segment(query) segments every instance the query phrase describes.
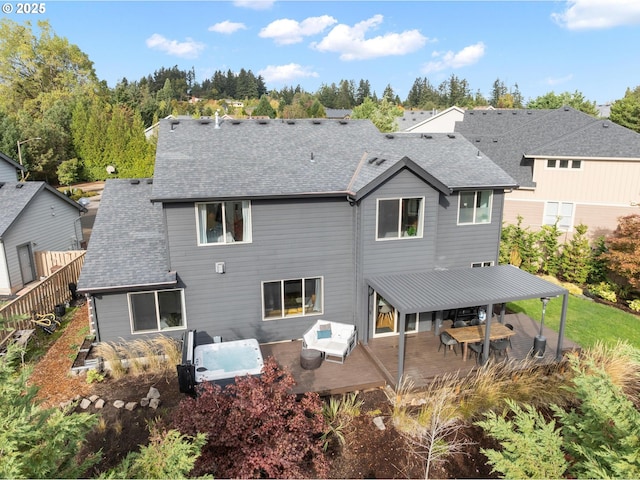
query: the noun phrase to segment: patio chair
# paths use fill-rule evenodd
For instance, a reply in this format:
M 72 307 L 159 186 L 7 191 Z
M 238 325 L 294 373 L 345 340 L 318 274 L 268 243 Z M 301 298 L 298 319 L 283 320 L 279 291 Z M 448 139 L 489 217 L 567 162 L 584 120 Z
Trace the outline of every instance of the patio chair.
M 457 328 L 466 327 L 469 325 L 463 320 L 456 320 L 453 324 L 453 328 Z
M 514 326 L 513 325 L 509 323 L 506 323 L 503 325 L 513 331 L 514 330 Z M 508 337 L 509 343 L 509 347 L 512 347 L 511 341 L 511 337 Z
M 494 340 L 490 342 L 490 351 L 494 353 L 494 357 L 501 356 L 505 356 L 506 360 L 508 360 L 508 354 L 507 350 L 509 346 L 509 338 Z
M 446 332 L 442 332 L 440 335 L 440 344 L 438 350 L 438 352 L 443 345 L 445 346 L 444 356 L 446 357 L 446 353 L 449 348 L 453 349 L 455 355 L 457 355 L 456 346 L 458 342 Z
M 482 354 L 483 350 L 483 343 L 479 342 L 477 343 L 471 343 L 468 345 L 468 349 L 474 354 L 476 361 L 476 363 L 479 363 L 481 354 Z

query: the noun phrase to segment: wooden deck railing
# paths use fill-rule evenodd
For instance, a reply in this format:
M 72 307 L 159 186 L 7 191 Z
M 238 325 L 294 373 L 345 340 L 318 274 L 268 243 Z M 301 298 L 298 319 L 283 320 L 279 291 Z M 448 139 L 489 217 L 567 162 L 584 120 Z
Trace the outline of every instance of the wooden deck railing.
M 85 256 L 86 251 L 78 251 L 66 256 L 71 259 L 67 264 L 59 267 L 47 277 L 36 283 L 33 287 L 23 294 L 0 307 L 0 321 L 4 330 L 23 329 L 24 322 L 17 321 L 25 316 L 29 317 L 33 311 L 41 314 L 53 312 L 56 305 L 65 303 L 70 301 L 72 296 L 69 285 L 77 283 Z

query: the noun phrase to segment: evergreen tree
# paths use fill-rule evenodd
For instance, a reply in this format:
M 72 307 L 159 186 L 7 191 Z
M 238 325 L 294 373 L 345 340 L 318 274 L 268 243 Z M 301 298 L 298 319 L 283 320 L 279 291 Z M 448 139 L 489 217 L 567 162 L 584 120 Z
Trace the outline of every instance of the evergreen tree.
M 371 89 L 370 82 L 367 80 L 361 79 L 359 83 L 357 91 L 356 90 L 355 104 L 358 105 L 362 104 L 367 97 L 368 99 L 371 95 Z
M 494 82 L 492 87 L 491 94 L 489 100 L 489 104 L 497 108 L 501 97 L 508 93 L 507 89 L 504 83 L 498 77 Z
M 611 105 L 610 120 L 617 124 L 640 133 L 640 86 L 638 86 L 633 90 L 627 88 L 624 98 L 616 101 Z
M 561 273 L 563 279 L 569 282 L 581 285 L 585 284 L 589 275 L 590 265 L 591 249 L 586 235 L 588 228 L 585 224 L 580 224 L 575 227 L 575 232 L 570 241 L 563 246 L 562 252 L 560 257 Z
M 253 112 L 253 116 L 267 116 L 270 118 L 276 118 L 276 112 L 271 105 L 269 99 L 265 94 L 260 99 L 260 100 L 257 106 Z

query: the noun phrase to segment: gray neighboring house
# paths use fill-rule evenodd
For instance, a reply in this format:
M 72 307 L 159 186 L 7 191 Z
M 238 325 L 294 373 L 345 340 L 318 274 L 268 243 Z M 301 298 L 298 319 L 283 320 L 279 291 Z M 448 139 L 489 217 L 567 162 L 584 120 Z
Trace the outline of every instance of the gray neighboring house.
M 0 163 L 0 172 L 7 173 L 4 181 L 0 181 L 0 295 L 12 295 L 36 279 L 34 251 L 61 251 L 78 249 L 82 240 L 82 233 L 79 220 L 84 207 L 62 194 L 44 182 L 34 181 L 16 182 L 16 171 L 21 169 L 17 163 L 8 161 L 3 154 Z M 11 169 L 5 169 L 3 164 L 9 164 Z M 13 178 L 8 179 L 12 168 Z
M 519 216 L 523 218 L 522 226 L 537 229 L 544 225 L 551 225 L 558 221 L 558 227 L 570 237 L 576 225 L 583 223 L 589 227 L 589 234 L 593 238 L 608 234 L 616 228 L 620 216 L 639 213 L 640 197 L 640 134 L 605 119 L 592 117 L 569 106 L 551 110 L 469 110 L 465 112 L 463 121 L 456 123 L 455 132 L 462 135 L 515 179 L 520 186 L 505 196 L 504 221 L 515 224 Z
M 0 182 L 16 182 L 18 179 L 18 172 L 25 172 L 26 169 L 21 165 L 10 157 L 0 152 Z
M 365 343 L 371 337 L 437 329 L 445 309 L 525 298 L 563 295 L 566 291 L 543 281 L 541 290 L 537 278 L 510 266 L 497 266 L 504 191 L 518 184 L 463 136 L 451 134 L 381 134 L 369 120 L 214 121 L 213 119 L 160 121 L 154 179 L 107 180 L 77 288 L 89 298 L 92 327 L 99 341 L 125 341 L 160 332 L 178 337 L 190 328 L 229 340 L 255 337 L 261 343 L 297 339 L 319 318 L 356 325 L 359 339 Z M 381 326 L 378 313 L 381 304 L 391 305 L 393 321 Z

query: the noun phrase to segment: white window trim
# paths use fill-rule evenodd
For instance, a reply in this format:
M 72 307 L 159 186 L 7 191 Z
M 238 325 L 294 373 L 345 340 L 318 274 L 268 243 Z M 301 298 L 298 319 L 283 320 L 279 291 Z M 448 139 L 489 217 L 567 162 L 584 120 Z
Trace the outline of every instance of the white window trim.
M 472 268 L 489 267 L 494 265 L 494 262 L 492 261 L 484 261 L 480 262 L 472 262 L 471 265 Z
M 375 241 L 389 241 L 406 240 L 423 238 L 424 228 L 425 196 L 408 196 L 406 197 L 388 197 L 376 199 L 376 210 L 375 233 Z M 388 201 L 390 200 L 399 200 L 398 237 L 378 237 L 379 225 L 379 207 L 380 201 Z M 420 206 L 418 214 L 418 222 L 417 231 L 415 236 L 401 236 L 402 208 L 402 200 L 420 199 Z
M 493 198 L 494 194 L 493 190 L 486 189 L 482 190 L 467 190 L 458 192 L 458 198 L 457 221 L 457 225 L 487 225 L 492 223 L 492 218 Z M 474 191 L 474 198 L 473 221 L 471 222 L 460 222 L 461 198 L 461 194 L 471 192 L 469 191 Z M 489 213 L 489 218 L 487 222 L 476 222 L 477 209 L 475 206 L 476 201 L 478 192 L 483 192 L 489 190 L 490 194 L 488 209 Z
M 311 277 L 294 278 L 278 279 L 262 281 L 261 284 L 261 299 L 262 321 L 276 321 L 286 319 L 288 319 L 324 315 L 324 276 L 309 276 Z M 320 299 L 321 303 L 319 312 L 315 312 L 305 313 L 303 307 L 303 313 L 295 315 L 285 315 L 284 308 L 284 283 L 290 281 L 301 280 L 302 282 L 303 293 L 302 294 L 304 299 L 304 290 L 305 280 L 311 280 L 314 279 L 320 279 L 321 297 Z M 274 316 L 266 317 L 265 306 L 264 285 L 268 283 L 274 283 L 279 281 L 281 285 L 281 315 L 278 317 Z
M 543 215 L 541 225 L 554 225 L 552 224 L 545 223 L 545 218 L 547 215 L 547 208 L 550 203 L 558 203 L 560 211 L 562 204 L 572 204 L 572 211 L 569 226 L 565 227 L 558 224 L 558 230 L 565 232 L 570 232 L 573 230 L 575 215 L 576 205 L 574 202 L 564 201 L 549 200 L 544 202 Z M 561 217 L 556 215 L 556 221 Z
M 203 247 L 217 246 L 241 244 L 247 244 L 252 243 L 252 202 L 249 200 L 221 200 L 219 201 L 195 202 L 196 232 L 196 236 L 197 246 L 205 246 Z M 200 216 L 199 208 L 201 205 L 222 204 L 223 206 L 223 227 L 226 228 L 226 224 L 225 220 L 226 216 L 226 209 L 223 204 L 229 201 L 246 202 L 248 206 L 247 209 L 247 220 L 249 224 L 249 228 L 247 229 L 248 235 L 248 239 L 240 241 L 228 242 L 201 242 L 200 231 Z
M 134 335 L 172 331 L 187 330 L 187 323 L 185 303 L 184 288 L 176 288 L 174 289 L 153 290 L 147 291 L 131 292 L 127 293 L 128 306 L 130 323 L 131 334 Z M 147 294 L 150 293 L 154 293 L 156 315 L 157 329 L 151 330 L 143 330 L 135 331 L 134 326 L 133 310 L 132 308 L 131 299 L 132 295 Z M 170 291 L 180 291 L 181 306 L 183 321 L 183 325 L 181 326 L 162 329 L 160 325 L 160 318 L 158 297 L 158 293 L 163 292 L 167 292 Z
M 549 158 L 544 161 L 545 167 L 543 167 L 547 170 L 551 170 L 574 171 L 581 171 L 583 168 L 583 164 L 584 164 L 583 160 L 573 159 L 563 159 Z M 562 160 L 569 161 L 568 165 L 565 169 L 560 167 L 560 163 Z M 548 162 L 553 159 L 556 163 L 554 167 L 549 167 Z M 580 167 L 576 168 L 573 167 L 573 162 L 580 162 Z

